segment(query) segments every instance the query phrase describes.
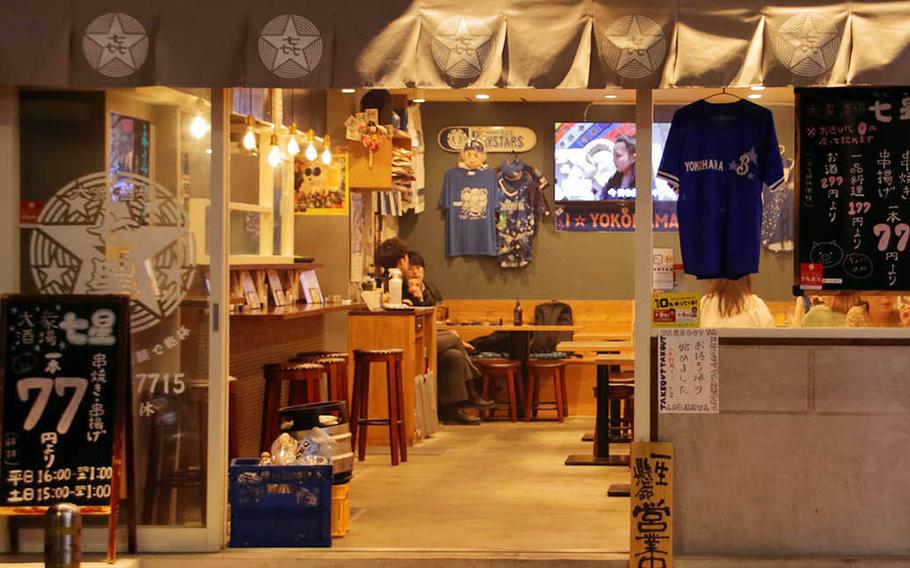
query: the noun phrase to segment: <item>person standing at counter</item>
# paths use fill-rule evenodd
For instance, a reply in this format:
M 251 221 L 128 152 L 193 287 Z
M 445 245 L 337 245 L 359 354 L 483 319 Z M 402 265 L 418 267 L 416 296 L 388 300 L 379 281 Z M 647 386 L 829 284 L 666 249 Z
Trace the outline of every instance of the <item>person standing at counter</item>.
M 471 362 L 460 337 L 452 331 L 437 332 L 437 358 L 439 419 L 446 424 L 469 425 L 480 424 L 481 420 L 465 413 L 464 408 L 488 409 L 496 405 L 491 401 L 485 400 L 477 392 L 473 382 L 481 377 L 481 373 Z M 407 243 L 400 239 L 394 238 L 384 241 L 378 247 L 375 259 L 376 265 L 386 270 L 393 268 L 402 269 L 404 274 L 411 274 Z M 427 303 L 425 298 L 422 303 L 415 305 L 436 305 Z
M 747 275 L 735 280 L 721 278 L 713 280 L 709 292 L 702 297 L 700 304 L 700 311 L 701 327 L 708 328 L 734 328 L 775 327 L 773 316 L 763 300 L 751 292 L 751 278 Z

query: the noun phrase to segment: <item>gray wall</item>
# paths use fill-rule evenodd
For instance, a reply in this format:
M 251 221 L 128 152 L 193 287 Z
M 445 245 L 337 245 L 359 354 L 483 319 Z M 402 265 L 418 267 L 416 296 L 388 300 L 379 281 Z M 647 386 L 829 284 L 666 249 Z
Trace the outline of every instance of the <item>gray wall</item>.
M 724 345 L 721 341 L 720 414 L 662 414 L 659 423 L 660 440 L 674 442 L 674 535 L 676 552 L 689 555 L 750 555 L 823 554 L 860 555 L 910 554 L 910 491 L 910 459 L 906 450 L 910 443 L 910 354 L 906 344 L 890 346 L 829 344 L 795 346 L 771 345 Z
M 534 260 L 529 267 L 519 269 L 500 269 L 494 258 L 464 257 L 446 259 L 444 253 L 444 222 L 437 208 L 444 172 L 457 164 L 457 156 L 439 149 L 435 138 L 442 127 L 458 125 L 495 125 L 526 126 L 534 129 L 538 137 L 538 146 L 520 157 L 553 180 L 553 128 L 556 121 L 581 121 L 584 117 L 585 104 L 572 103 L 467 103 L 429 103 L 422 106 L 426 153 L 427 210 L 419 216 L 410 214 L 401 219 L 400 233 L 410 246 L 423 254 L 427 262 L 428 278 L 439 286 L 444 296 L 452 298 L 551 298 L 592 299 L 632 299 L 634 294 L 633 267 L 633 235 L 629 233 L 576 233 L 556 232 L 552 218 L 543 221 L 536 239 Z M 762 258 L 762 273 L 754 278 L 755 292 L 770 300 L 785 300 L 791 297 L 792 256 L 766 254 Z M 630 106 L 592 106 L 586 118 L 593 121 L 634 121 L 634 108 Z M 781 141 L 792 152 L 792 110 L 774 109 Z M 679 259 L 677 233 L 655 233 L 654 247 L 675 247 Z M 498 166 L 509 154 L 489 154 L 490 166 Z M 669 121 L 673 109 L 658 109 L 656 118 Z M 694 279 L 687 279 L 682 289 L 701 289 Z M 552 204 L 553 186 L 546 191 Z

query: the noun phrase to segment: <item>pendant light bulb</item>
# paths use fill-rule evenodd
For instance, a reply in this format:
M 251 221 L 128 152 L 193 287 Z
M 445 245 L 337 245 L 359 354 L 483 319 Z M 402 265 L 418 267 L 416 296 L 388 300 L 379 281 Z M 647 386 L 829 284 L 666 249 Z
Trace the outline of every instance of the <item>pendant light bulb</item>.
M 323 150 L 321 157 L 322 163 L 327 166 L 331 164 L 332 160 L 331 144 L 330 137 L 327 135 L 324 137 Z
M 197 140 L 202 138 L 209 132 L 210 126 L 209 122 L 204 118 L 201 112 L 197 111 L 190 125 L 190 132 L 193 138 L 197 139 Z
M 290 129 L 290 135 L 289 140 L 287 146 L 287 152 L 289 156 L 294 157 L 300 153 L 300 148 L 296 138 L 296 124 L 292 122 Z
M 278 137 L 274 133 L 271 137 L 271 148 L 269 154 L 267 158 L 269 165 L 274 168 L 278 166 L 281 162 L 281 155 L 280 150 L 278 144 Z
M 252 115 L 248 115 L 247 120 L 247 128 L 242 141 L 243 147 L 248 151 L 254 151 L 256 148 L 256 137 L 253 128 L 253 119 Z
M 318 158 L 318 153 L 314 143 L 315 136 L 313 130 L 308 131 L 308 145 L 305 151 L 305 156 L 308 161 L 314 161 Z
M 281 162 L 281 150 L 278 146 L 278 136 L 272 133 L 272 148 L 269 152 L 269 165 L 276 169 Z

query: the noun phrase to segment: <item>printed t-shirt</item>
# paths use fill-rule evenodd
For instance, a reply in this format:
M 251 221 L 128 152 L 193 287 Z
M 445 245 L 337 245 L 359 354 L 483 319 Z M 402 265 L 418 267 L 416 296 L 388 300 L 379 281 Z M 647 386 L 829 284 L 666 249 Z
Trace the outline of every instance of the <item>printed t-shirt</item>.
M 470 170 L 460 167 L 455 167 L 446 172 L 439 207 L 444 211 L 446 220 L 445 253 L 447 257 L 462 256 L 496 256 L 496 212 L 499 206 L 500 196 L 496 173 L 490 169 Z
M 758 271 L 761 242 L 762 204 L 762 188 L 764 183 L 774 192 L 783 182 L 783 171 L 772 115 L 768 110 L 745 100 L 723 104 L 712 104 L 701 100 L 679 109 L 674 115 L 657 175 L 679 192 L 677 207 L 681 248 L 685 272 L 700 278 L 737 278 Z
M 527 266 L 533 260 L 533 238 L 536 231 L 536 220 L 537 212 L 531 199 L 533 191 L 541 191 L 547 182 L 533 167 L 525 166 L 520 170 L 517 179 L 510 178 L 501 171 L 499 175 L 500 201 L 497 231 L 498 259 L 501 267 L 515 268 Z

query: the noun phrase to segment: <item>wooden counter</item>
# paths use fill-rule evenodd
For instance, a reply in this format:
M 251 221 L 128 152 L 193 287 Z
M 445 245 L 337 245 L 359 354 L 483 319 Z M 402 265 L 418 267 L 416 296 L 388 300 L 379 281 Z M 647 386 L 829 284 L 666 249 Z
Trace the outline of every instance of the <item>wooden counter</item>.
M 359 303 L 357 304 L 298 304 L 276 307 L 271 305 L 267 308 L 255 310 L 246 310 L 231 314 L 231 322 L 248 319 L 255 320 L 290 320 L 308 317 L 320 316 L 332 312 L 362 310 L 366 304 Z
M 263 395 L 262 365 L 284 361 L 302 351 L 325 349 L 325 315 L 360 309 L 360 304 L 344 305 L 340 304 L 324 305 L 298 304 L 279 308 L 274 307 L 230 315 L 230 374 L 238 379 L 236 386 L 237 409 L 233 418 L 238 421 L 239 449 L 242 457 L 258 457 L 262 413 Z
M 361 310 L 350 312 L 348 320 L 348 344 L 352 360 L 354 349 L 403 349 L 403 381 L 405 410 L 404 421 L 409 446 L 418 441 L 414 422 L 415 402 L 415 377 L 428 372 L 436 373 L 436 334 L 434 326 L 435 308 L 431 307 L 425 308 L 419 307 L 408 310 L 391 310 L 376 312 Z M 375 364 L 371 370 L 369 414 L 371 418 L 387 418 L 387 381 L 384 369 Z M 371 426 L 368 431 L 368 444 L 389 446 L 388 428 L 384 426 Z M 353 364 L 349 372 L 353 376 Z M 349 381 L 353 387 L 353 378 Z

